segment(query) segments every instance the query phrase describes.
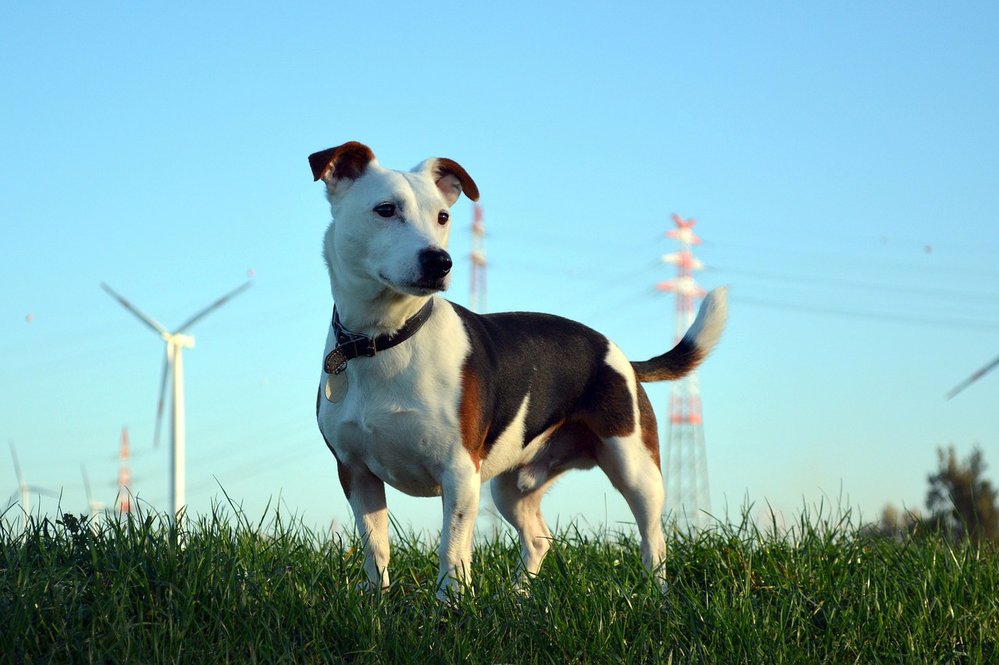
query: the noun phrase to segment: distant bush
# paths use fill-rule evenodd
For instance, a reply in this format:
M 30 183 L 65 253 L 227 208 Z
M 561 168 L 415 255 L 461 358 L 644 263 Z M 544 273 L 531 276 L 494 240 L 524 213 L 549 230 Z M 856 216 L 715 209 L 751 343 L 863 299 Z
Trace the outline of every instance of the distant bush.
M 977 543 L 986 542 L 999 546 L 999 502 L 996 489 L 984 475 L 986 464 L 981 450 L 977 446 L 965 460 L 958 462 L 953 445 L 946 450 L 938 449 L 938 471 L 928 477 L 930 487 L 926 498 L 929 514 L 927 521 L 930 526 L 953 541 L 970 540 Z

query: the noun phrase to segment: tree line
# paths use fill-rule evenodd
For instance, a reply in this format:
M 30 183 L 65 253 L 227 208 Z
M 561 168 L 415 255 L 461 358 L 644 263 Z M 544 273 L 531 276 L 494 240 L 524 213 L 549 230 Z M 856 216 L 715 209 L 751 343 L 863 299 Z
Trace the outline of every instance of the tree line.
M 875 535 L 899 539 L 932 533 L 941 535 L 954 542 L 964 541 L 999 546 L 999 497 L 995 486 L 985 476 L 986 465 L 982 451 L 976 446 L 965 459 L 958 459 L 954 446 L 937 449 L 938 463 L 936 471 L 928 476 L 926 502 L 927 514 L 923 515 L 917 510 L 901 510 L 890 504 L 883 509 L 879 522 L 867 528 Z

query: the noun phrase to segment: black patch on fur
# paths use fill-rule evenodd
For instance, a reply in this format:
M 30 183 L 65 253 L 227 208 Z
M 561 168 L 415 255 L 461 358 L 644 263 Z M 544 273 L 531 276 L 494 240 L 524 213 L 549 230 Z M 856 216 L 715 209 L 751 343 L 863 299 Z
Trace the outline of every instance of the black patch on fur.
M 651 382 L 678 379 L 689 373 L 701 363 L 705 356 L 704 352 L 685 336 L 668 352 L 645 361 L 631 362 L 640 382 Z
M 525 422 L 525 443 L 557 424 L 580 421 L 602 436 L 630 432 L 634 426 L 633 408 L 625 379 L 605 362 L 610 345 L 606 337 L 575 321 L 543 313 L 514 312 L 478 315 L 452 302 L 454 309 L 462 320 L 471 341 L 471 351 L 465 362 L 465 370 L 480 378 L 479 402 L 482 410 L 486 453 L 514 419 L 526 394 L 530 396 Z

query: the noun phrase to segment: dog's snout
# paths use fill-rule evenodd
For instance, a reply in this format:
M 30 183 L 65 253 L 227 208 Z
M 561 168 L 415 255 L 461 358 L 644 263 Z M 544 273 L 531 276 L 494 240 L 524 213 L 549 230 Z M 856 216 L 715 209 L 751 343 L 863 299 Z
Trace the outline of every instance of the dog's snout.
M 444 278 L 449 272 L 452 266 L 452 261 L 450 256 L 444 249 L 426 249 L 420 252 L 419 257 L 420 266 L 425 279 L 438 280 Z

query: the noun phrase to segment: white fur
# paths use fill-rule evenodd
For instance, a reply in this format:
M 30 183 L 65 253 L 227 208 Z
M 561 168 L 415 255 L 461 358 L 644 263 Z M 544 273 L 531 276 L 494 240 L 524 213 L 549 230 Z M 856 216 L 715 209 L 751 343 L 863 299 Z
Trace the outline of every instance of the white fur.
M 346 370 L 348 389 L 342 401 L 335 404 L 321 399 L 319 416 L 326 438 L 333 443 L 342 462 L 364 465 L 380 478 L 402 491 L 415 496 L 435 496 L 441 493 L 441 466 L 450 450 L 449 442 L 461 439 L 454 402 L 460 393 L 460 369 L 462 360 L 468 352 L 468 340 L 461 332 L 461 322 L 447 301 L 437 298 L 433 314 L 420 334 L 393 348 L 391 353 L 378 354 L 361 362 L 347 362 Z M 413 371 L 415 358 L 436 357 L 445 371 L 432 373 Z M 335 345 L 332 330 L 327 340 L 325 354 L 333 349 Z
M 660 523 L 664 499 L 663 479 L 658 466 L 649 464 L 650 453 L 641 439 L 640 415 L 637 396 L 637 380 L 630 362 L 617 345 L 611 344 L 605 362 L 624 378 L 632 397 L 634 429 L 630 434 L 605 440 L 603 451 L 598 462 L 613 484 L 624 496 L 635 517 L 640 534 L 643 563 L 650 574 L 665 588 L 665 580 L 662 565 L 666 552 L 666 546 Z
M 356 178 L 338 177 L 333 167 L 321 172 L 334 218 L 323 241 L 331 288 L 342 323 L 346 329 L 372 337 L 396 331 L 432 297 L 433 313 L 419 333 L 385 352 L 349 361 L 346 366 L 347 392 L 337 404 L 320 398 L 317 417 L 324 436 L 335 452 L 365 550 L 365 568 L 370 588 L 389 585 L 388 518 L 384 482 L 414 496 L 442 496 L 444 514 L 439 555 L 438 596 L 446 600 L 470 583 L 473 530 L 482 482 L 493 477 L 493 495 L 498 510 L 517 528 L 521 541 L 523 574 L 536 575 L 550 543 L 551 535 L 540 514 L 540 498 L 564 470 L 599 464 L 632 507 L 641 534 L 643 562 L 659 580 L 666 546 L 659 523 L 663 498 L 662 476 L 642 441 L 636 375 L 625 355 L 612 344 L 604 361 L 625 379 L 633 406 L 634 426 L 630 433 L 604 438 L 596 459 L 577 453 L 570 443 L 544 446 L 558 425 L 526 442 L 525 423 L 531 408 L 531 394 L 524 395 L 515 418 L 497 438 L 485 460 L 475 460 L 463 444 L 459 412 L 463 386 L 462 368 L 472 345 L 457 311 L 435 293 L 448 285 L 446 280 L 430 289 L 421 280 L 420 252 L 447 248 L 450 224 L 441 224 L 441 213 L 448 210 L 461 193 L 461 183 L 454 175 L 436 173 L 431 159 L 409 172 L 390 171 L 371 160 Z M 724 317 L 724 293 L 717 298 L 709 296 L 690 333 L 697 346 L 707 351 L 718 339 Z M 396 205 L 397 212 L 390 220 L 375 212 L 384 202 Z M 336 346 L 332 329 L 327 338 L 324 356 Z M 321 388 L 329 376 L 320 376 Z
M 719 340 L 724 328 L 727 317 L 727 287 L 720 287 L 709 292 L 701 303 L 695 320 L 683 337 L 694 343 L 705 355 L 712 350 Z
M 345 327 L 353 331 L 373 335 L 393 330 L 418 310 L 431 292 L 413 285 L 418 271 L 418 256 L 421 249 L 446 248 L 451 225 L 440 226 L 437 222 L 438 211 L 450 209 L 444 196 L 425 170 L 408 173 L 387 170 L 372 161 L 361 177 L 346 185 L 340 184 L 327 189 L 334 220 L 326 232 L 324 252 L 330 272 L 331 290 L 338 303 L 348 300 L 340 309 L 341 319 Z M 398 204 L 400 213 L 397 219 L 384 219 L 373 212 L 374 207 L 383 202 Z
M 496 440 L 488 457 L 483 461 L 481 471 L 483 482 L 488 481 L 500 472 L 504 471 L 517 465 L 525 457 L 525 421 L 530 402 L 530 392 L 524 396 L 519 408 L 512 421 Z
M 320 399 L 318 418 L 322 431 L 335 450 L 339 461 L 350 469 L 350 501 L 366 551 L 365 564 L 370 586 L 388 586 L 388 523 L 384 497 L 384 482 L 415 496 L 443 495 L 445 516 L 440 555 L 439 595 L 444 598 L 470 580 L 471 538 L 481 482 L 475 466 L 462 447 L 456 406 L 461 392 L 460 364 L 468 352 L 468 341 L 456 313 L 446 301 L 437 297 L 432 315 L 419 334 L 381 355 L 347 362 L 347 393 L 339 404 Z M 421 308 L 433 292 L 417 285 L 421 250 L 446 248 L 451 224 L 440 225 L 438 214 L 449 209 L 461 188 L 453 176 L 433 180 L 428 160 L 409 173 L 385 170 L 372 160 L 359 178 L 350 181 L 334 180 L 328 171 L 324 176 L 334 220 L 325 234 L 324 253 L 329 268 L 331 288 L 343 325 L 351 331 L 371 336 L 394 331 Z M 388 220 L 373 212 L 382 202 L 397 205 L 398 215 Z M 324 354 L 336 345 L 331 330 Z M 437 371 L 426 372 L 427 362 L 437 366 Z

